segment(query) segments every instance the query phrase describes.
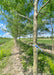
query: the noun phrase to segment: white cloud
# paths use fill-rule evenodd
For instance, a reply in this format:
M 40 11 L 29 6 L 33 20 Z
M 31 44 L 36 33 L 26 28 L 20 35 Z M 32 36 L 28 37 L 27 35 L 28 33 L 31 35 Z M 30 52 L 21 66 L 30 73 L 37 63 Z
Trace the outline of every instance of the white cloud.
M 4 25 L 0 23 L 0 27 Z
M 9 38 L 13 38 L 12 37 L 9 32 L 8 32 L 4 34 L 3 37 Z
M 6 25 L 5 25 L 1 23 L 0 24 L 0 30 L 5 31 L 7 30 Z M 9 32 L 6 32 L 2 37 L 11 38 L 12 38 L 12 37 Z M 1 34 L 0 36 L 1 37 Z
M 0 30 L 4 30 L 3 31 L 7 30 L 6 25 L 0 23 Z

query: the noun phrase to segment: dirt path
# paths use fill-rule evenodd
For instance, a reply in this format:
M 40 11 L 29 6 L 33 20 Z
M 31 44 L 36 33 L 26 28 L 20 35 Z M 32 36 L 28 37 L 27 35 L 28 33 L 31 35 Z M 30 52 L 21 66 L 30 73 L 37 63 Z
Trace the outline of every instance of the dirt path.
M 14 47 L 12 50 L 12 54 L 9 58 L 8 63 L 4 69 L 2 71 L 2 75 L 5 75 L 3 74 L 8 75 L 24 75 L 23 70 L 23 66 L 20 59 L 22 58 L 20 58 L 21 54 L 20 56 L 18 52 Z

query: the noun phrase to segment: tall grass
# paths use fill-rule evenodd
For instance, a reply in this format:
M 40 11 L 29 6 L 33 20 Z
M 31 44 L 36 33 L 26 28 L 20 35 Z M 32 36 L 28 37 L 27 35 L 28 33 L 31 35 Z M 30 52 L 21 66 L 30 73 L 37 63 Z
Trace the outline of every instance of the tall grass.
M 0 60 L 3 58 L 11 55 L 11 51 L 10 50 L 6 50 L 2 49 L 4 50 L 0 50 Z

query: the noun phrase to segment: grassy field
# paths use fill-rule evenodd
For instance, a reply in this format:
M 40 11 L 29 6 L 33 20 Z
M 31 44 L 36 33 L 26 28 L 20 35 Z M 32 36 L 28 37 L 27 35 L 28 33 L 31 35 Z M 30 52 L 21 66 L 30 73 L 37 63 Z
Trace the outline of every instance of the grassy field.
M 0 45 L 5 43 L 6 42 L 10 41 L 12 39 L 6 38 L 0 38 Z
M 7 61 L 8 61 L 10 55 L 11 55 L 11 50 L 14 45 L 13 40 L 10 39 L 6 39 L 6 38 L 0 38 L 0 43 L 1 45 L 0 45 L 0 72 L 1 72 L 2 68 L 4 68 L 7 65 L 8 62 Z M 1 73 L 0 73 L 1 74 Z
M 21 39 L 20 44 L 20 48 L 22 49 L 22 53 L 26 54 L 25 55 L 24 57 L 22 54 L 21 59 L 22 57 L 22 63 L 25 70 L 27 70 L 27 67 L 32 66 L 33 66 L 33 47 L 28 44 L 31 43 L 32 43 L 32 39 Z M 11 49 L 12 49 L 14 45 L 13 38 L 12 40 L 10 39 L 4 39 L 0 38 L 2 39 L 0 43 L 1 44 L 0 47 L 0 73 L 3 67 L 4 68 L 8 63 L 9 56 L 11 55 Z M 38 54 L 38 72 L 41 72 L 41 69 L 43 73 L 45 70 L 46 74 L 48 71 L 54 74 L 54 63 L 53 65 L 54 61 L 54 58 L 52 58 L 52 55 L 47 55 L 49 54 L 45 53 L 39 51 Z M 51 43 L 52 43 L 50 39 L 48 40 L 49 39 L 44 40 L 46 39 L 42 40 L 44 39 L 38 39 L 38 43 L 40 44 L 40 43 L 44 44 L 51 45 Z M 43 47 L 45 47 L 44 45 Z M 4 41 L 3 42 L 3 40 L 4 40 Z M 46 48 L 47 48 L 47 47 L 46 46 Z
M 40 52 L 39 50 L 38 55 L 38 72 L 42 72 L 40 71 L 48 73 L 47 72 L 53 73 L 53 75 L 54 75 L 54 57 L 52 57 L 52 55 L 47 54 L 49 53 Z M 21 41 L 21 45 L 20 45 L 23 50 L 23 51 L 26 55 L 27 56 L 22 56 L 22 60 L 23 58 L 22 62 L 24 67 L 26 68 L 28 66 L 33 66 L 33 62 L 32 64 L 33 60 L 33 47 L 28 45 L 30 44 L 28 43 L 32 43 L 32 39 L 21 39 L 22 43 Z M 47 49 L 47 48 L 51 48 L 49 47 L 47 46 L 49 45 L 53 44 L 52 43 L 50 39 L 48 40 L 49 39 L 44 40 L 46 39 L 42 40 L 44 39 L 38 39 L 38 43 L 40 44 L 40 42 L 42 46 L 43 44 L 43 47 Z M 28 62 L 23 61 L 26 60 Z M 46 47 L 45 44 L 47 45 Z
M 48 38 L 44 39 L 40 38 L 41 39 L 38 38 L 37 42 L 39 43 L 48 44 L 46 45 L 51 45 L 52 43 L 51 39 L 46 39 Z M 22 38 L 21 40 L 27 42 L 25 43 L 30 43 L 34 40 L 27 38 L 29 39 L 25 38 L 27 39 L 23 38 L 25 39 Z M 54 40 L 53 39 L 53 41 L 54 41 Z

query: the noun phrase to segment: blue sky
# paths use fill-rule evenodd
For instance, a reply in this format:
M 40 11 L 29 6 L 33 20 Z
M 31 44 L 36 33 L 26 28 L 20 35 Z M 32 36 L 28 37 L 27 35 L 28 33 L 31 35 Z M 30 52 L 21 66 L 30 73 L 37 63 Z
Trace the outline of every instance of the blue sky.
M 9 32 L 6 32 L 2 30 L 7 30 L 6 27 L 6 25 L 3 20 L 0 20 L 0 32 L 0 37 L 5 37 L 10 38 L 8 37 L 12 38 L 12 37 Z M 2 16 L 0 14 L 0 19 L 1 19 Z
M 0 20 L 0 32 L 0 37 L 10 37 L 11 38 L 12 37 L 9 32 L 5 32 L 2 30 L 6 30 L 6 23 L 4 23 L 5 19 L 4 21 Z M 46 36 L 50 36 L 52 35 L 48 33 L 44 33 L 46 34 L 38 35 L 39 37 L 42 36 L 48 37 Z M 41 0 L 40 0 L 38 8 L 39 11 L 39 7 L 40 8 L 42 4 Z M 34 14 L 34 11 L 32 9 L 32 13 L 31 11 L 30 15 Z M 47 27 L 50 27 L 50 31 L 51 29 L 51 28 L 49 24 Z M 0 14 L 0 19 L 1 19 L 2 16 Z M 8 14 L 7 11 L 6 14 Z M 3 13 L 3 8 L 2 11 Z M 0 13 L 1 13 L 1 12 L 0 11 Z M 29 35 L 28 36 L 29 38 Z
M 0 21 L 0 37 L 3 37 L 12 38 L 12 37 L 9 32 L 6 32 L 2 30 L 6 30 L 6 25 L 1 19 Z M 46 37 L 49 36 L 51 35 L 48 33 L 45 34 L 45 33 L 41 35 L 38 35 L 39 37 L 44 36 Z M 28 36 L 29 38 L 29 35 Z
M 6 27 L 7 22 L 5 23 L 6 18 L 3 22 L 3 20 L 0 20 L 0 33 L 0 37 L 3 37 L 12 38 L 12 37 L 9 32 L 6 32 L 2 30 L 7 30 Z M 45 33 L 41 35 L 38 35 L 39 37 L 44 36 L 45 37 L 49 36 L 50 38 L 51 34 L 47 33 Z M 47 25 L 47 28 L 48 26 L 51 31 L 51 25 Z M 0 15 L 0 19 L 4 16 L 2 16 Z M 29 36 L 30 35 L 26 36 L 29 37 Z M 33 10 L 32 13 L 33 15 Z M 31 15 L 31 14 L 30 13 L 30 15 Z

